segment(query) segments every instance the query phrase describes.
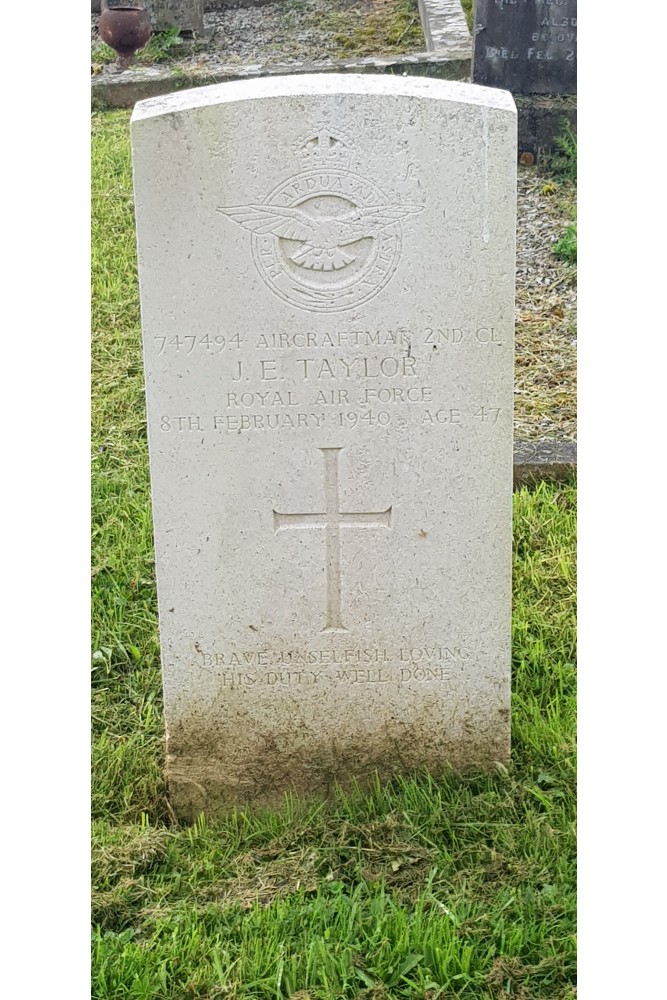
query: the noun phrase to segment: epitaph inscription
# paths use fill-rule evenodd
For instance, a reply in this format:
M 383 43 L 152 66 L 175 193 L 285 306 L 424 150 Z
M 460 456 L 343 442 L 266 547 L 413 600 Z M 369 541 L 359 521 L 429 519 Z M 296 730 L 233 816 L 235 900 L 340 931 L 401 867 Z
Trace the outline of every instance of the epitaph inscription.
M 514 94 L 576 94 L 577 52 L 577 0 L 476 0 L 473 42 L 473 81 L 481 85 L 508 89 Z
M 142 102 L 135 109 L 132 128 L 148 426 L 170 797 L 175 812 L 186 819 L 239 804 L 279 802 L 285 791 L 311 792 L 417 768 L 488 767 L 509 754 L 511 538 L 516 112 L 509 94 L 476 87 L 422 79 L 328 74 L 231 83 Z

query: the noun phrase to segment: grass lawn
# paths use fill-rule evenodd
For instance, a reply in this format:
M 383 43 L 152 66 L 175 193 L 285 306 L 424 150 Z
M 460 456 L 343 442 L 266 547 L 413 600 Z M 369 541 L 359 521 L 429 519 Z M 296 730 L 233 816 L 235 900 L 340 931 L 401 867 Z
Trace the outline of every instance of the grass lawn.
M 183 827 L 172 823 L 163 780 L 163 726 L 128 135 L 128 112 L 93 116 L 93 659 L 93 997 L 98 998 L 196 998 L 328 1000 L 404 998 L 490 1000 L 564 1000 L 575 996 L 575 879 L 574 872 L 575 710 L 574 554 L 576 489 L 574 485 L 543 485 L 514 495 L 513 752 L 511 768 L 465 778 L 414 776 L 323 802 L 287 801 L 281 811 L 248 815 L 238 811 L 224 820 Z

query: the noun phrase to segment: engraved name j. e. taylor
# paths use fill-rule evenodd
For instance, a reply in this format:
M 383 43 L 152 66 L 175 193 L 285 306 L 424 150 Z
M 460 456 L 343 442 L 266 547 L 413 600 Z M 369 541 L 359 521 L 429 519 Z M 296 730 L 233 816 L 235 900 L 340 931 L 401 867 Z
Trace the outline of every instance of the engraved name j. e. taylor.
M 281 380 L 281 371 L 287 371 L 303 382 L 323 380 L 334 380 L 353 379 L 362 380 L 416 376 L 417 361 L 414 357 L 408 356 L 397 357 L 389 356 L 378 359 L 362 356 L 358 356 L 350 360 L 339 358 L 296 358 L 288 369 L 276 360 L 262 360 L 251 362 L 234 361 L 230 366 L 229 371 L 231 381 L 237 383 L 254 376 L 265 382 Z
M 345 310 L 366 302 L 380 291 L 390 279 L 400 259 L 401 243 L 401 219 L 422 211 L 423 206 L 394 203 L 371 181 L 349 170 L 350 144 L 346 138 L 322 128 L 318 133 L 299 139 L 298 150 L 312 168 L 281 183 L 262 202 L 240 206 L 222 206 L 217 210 L 251 232 L 252 251 L 259 275 L 271 290 L 286 302 L 308 311 L 333 312 Z

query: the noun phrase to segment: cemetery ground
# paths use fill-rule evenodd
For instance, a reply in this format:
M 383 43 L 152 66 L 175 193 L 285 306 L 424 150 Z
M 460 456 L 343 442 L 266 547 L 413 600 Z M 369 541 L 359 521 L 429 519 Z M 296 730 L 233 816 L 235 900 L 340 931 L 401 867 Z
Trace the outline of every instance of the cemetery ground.
M 229 65 L 256 61 L 288 63 L 303 60 L 313 61 L 369 55 L 394 55 L 423 50 L 425 43 L 416 0 L 280 0 L 265 6 L 206 4 L 204 37 L 185 41 L 181 39 L 177 28 L 157 33 L 137 57 L 139 65 L 174 64 L 185 74 L 215 66 L 220 60 Z M 98 15 L 93 15 L 91 26 L 91 59 L 94 75 L 116 59 L 116 53 L 100 41 L 97 31 Z
M 164 740 L 129 145 L 129 112 L 93 117 L 93 752 L 93 996 L 104 1000 L 170 998 L 264 998 L 388 1000 L 398 998 L 490 1000 L 572 1000 L 575 995 L 575 876 L 574 872 L 575 708 L 574 558 L 576 489 L 573 482 L 522 489 L 514 497 L 512 763 L 488 775 L 407 776 L 372 790 L 340 792 L 327 801 L 289 801 L 278 811 L 234 812 L 226 819 L 179 826 L 173 819 L 164 782 Z M 516 434 L 518 439 L 574 436 L 574 267 L 572 253 L 559 244 L 572 222 L 574 187 L 567 156 L 552 168 L 520 170 L 517 324 Z

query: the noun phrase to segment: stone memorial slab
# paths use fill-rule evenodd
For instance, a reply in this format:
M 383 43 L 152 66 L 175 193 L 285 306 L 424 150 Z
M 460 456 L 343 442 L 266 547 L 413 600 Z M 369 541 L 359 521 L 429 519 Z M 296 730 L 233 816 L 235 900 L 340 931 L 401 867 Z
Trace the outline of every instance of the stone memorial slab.
M 517 95 L 537 94 L 564 95 L 576 94 L 577 50 L 577 0 L 475 0 L 475 25 L 473 47 L 473 81 L 481 85 L 504 88 Z
M 176 26 L 182 30 L 202 32 L 204 24 L 204 0 L 144 0 L 151 15 L 151 23 L 155 31 L 164 31 Z
M 133 113 L 132 134 L 148 421 L 170 790 L 175 811 L 185 818 L 242 803 L 275 803 L 285 791 L 327 790 L 336 783 L 418 769 L 485 767 L 509 757 L 510 627 L 516 111 L 508 93 L 474 86 L 413 78 L 319 74 L 223 84 L 140 102 Z

